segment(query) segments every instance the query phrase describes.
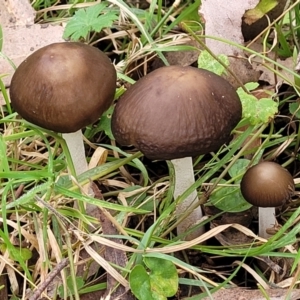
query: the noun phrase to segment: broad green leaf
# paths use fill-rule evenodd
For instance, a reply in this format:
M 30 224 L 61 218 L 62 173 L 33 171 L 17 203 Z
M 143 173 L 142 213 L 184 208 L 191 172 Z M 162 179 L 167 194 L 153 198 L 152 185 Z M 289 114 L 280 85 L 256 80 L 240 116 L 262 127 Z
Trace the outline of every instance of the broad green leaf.
M 241 101 L 243 109 L 243 117 L 249 119 L 250 124 L 257 125 L 262 123 L 266 123 L 270 122 L 278 111 L 278 103 L 270 98 L 264 98 L 258 99 L 253 95 L 247 93 L 240 87 L 237 91 Z M 255 85 L 251 84 L 251 85 L 246 84 L 245 87 L 250 91 Z
M 243 197 L 241 193 L 240 188 L 239 186 L 234 186 L 230 187 L 224 186 L 217 190 L 213 193 L 210 196 L 210 201 L 214 206 L 223 211 L 230 212 L 241 212 L 246 210 L 250 208 L 252 205 L 247 202 L 246 201 Z M 227 182 L 224 180 L 222 180 L 218 183 L 223 184 Z M 213 179 L 212 182 L 214 181 Z
M 32 251 L 26 248 L 22 248 L 14 246 L 13 247 L 14 251 L 9 251 L 10 258 L 15 261 L 18 261 L 18 259 L 15 255 L 14 253 L 19 253 L 19 254 L 22 258 L 25 261 L 29 260 L 32 256 Z M 3 254 L 6 251 L 7 247 L 5 244 L 0 244 L 0 250 Z M 11 247 L 10 249 L 12 249 Z
M 251 205 L 245 201 L 240 191 L 240 187 L 234 185 L 232 186 L 226 186 L 222 187 L 211 195 L 210 200 L 212 204 L 221 210 L 228 212 L 238 212 L 243 211 L 251 207 Z M 250 161 L 247 159 L 238 159 L 234 164 L 229 170 L 228 172 L 231 178 L 235 178 L 240 176 L 244 174 L 248 166 Z M 241 177 L 235 180 L 234 184 L 239 184 L 241 180 Z M 227 183 L 224 179 L 219 183 Z
M 256 104 L 257 116 L 263 123 L 267 123 L 272 119 L 273 119 L 276 113 L 278 113 L 278 103 L 273 100 L 269 98 L 261 98 Z
M 205 50 L 203 51 L 202 51 L 198 58 L 198 68 L 200 68 L 208 70 L 218 75 L 222 75 L 225 71 L 225 68 L 216 60 Z M 219 59 L 227 66 L 229 66 L 229 61 L 227 56 L 225 55 L 218 55 L 218 59 Z
M 140 300 L 164 300 L 175 295 L 178 289 L 178 276 L 177 271 L 175 265 L 171 261 L 154 257 L 145 257 L 144 262 L 150 271 L 148 273 L 143 265 L 139 265 L 135 266 L 131 272 L 129 277 L 130 285 L 131 290 L 136 297 Z
M 177 21 L 177 19 L 181 19 L 180 22 L 182 22 L 186 24 L 193 32 L 196 32 L 202 29 L 203 29 L 203 27 L 201 23 L 201 18 L 199 13 L 198 12 L 200 5 L 201 1 L 200 0 L 196 0 L 196 1 L 191 2 L 192 4 L 182 11 L 180 15 L 178 17 L 177 16 L 175 21 Z
M 178 287 L 178 276 L 177 271 L 175 265 L 171 261 L 163 259 L 151 257 L 144 257 L 144 261 L 146 265 L 152 272 L 149 273 L 152 290 L 157 292 L 157 294 L 166 296 L 167 297 L 171 297 L 175 295 L 177 291 Z
M 298 102 L 293 102 L 295 103 L 290 103 L 289 105 L 289 109 L 290 113 L 294 115 L 297 119 L 300 119 L 300 107 Z
M 234 178 L 245 173 L 246 169 L 248 166 L 250 161 L 247 159 L 238 159 L 229 170 L 228 172 L 232 179 L 233 178 Z
M 245 84 L 245 88 L 249 91 L 251 91 L 259 87 L 259 83 L 255 82 L 249 82 Z
M 151 289 L 150 278 L 147 272 L 143 266 L 141 265 L 136 265 L 132 270 L 129 277 L 130 285 L 130 289 L 137 299 L 150 300 L 155 300 L 152 296 Z
M 65 38 L 71 38 L 71 40 L 76 41 L 82 38 L 86 39 L 87 35 L 92 31 L 99 32 L 104 28 L 111 27 L 114 21 L 118 19 L 118 17 L 115 12 L 105 11 L 109 3 L 106 2 L 102 2 L 84 9 L 79 9 L 67 24 L 63 36 Z

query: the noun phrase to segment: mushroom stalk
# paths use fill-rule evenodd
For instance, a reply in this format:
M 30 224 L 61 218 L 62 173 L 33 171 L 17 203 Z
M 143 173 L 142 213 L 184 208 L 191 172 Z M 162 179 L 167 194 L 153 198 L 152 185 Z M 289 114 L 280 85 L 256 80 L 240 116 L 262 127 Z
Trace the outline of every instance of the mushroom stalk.
M 258 233 L 260 237 L 267 239 L 271 236 L 267 233 L 267 229 L 270 228 L 274 227 L 275 223 L 276 225 L 275 208 L 273 207 L 259 207 L 258 210 L 259 231 Z
M 88 171 L 88 165 L 86 159 L 84 145 L 82 136 L 82 130 L 78 130 L 78 131 L 71 133 L 63 133 L 62 136 L 64 139 L 67 145 L 72 161 L 75 172 L 76 177 L 77 176 L 87 171 Z M 93 196 L 93 192 L 91 188 L 91 184 L 89 183 L 85 185 L 84 184 L 83 189 L 84 191 L 91 196 Z M 94 205 L 88 204 L 86 208 L 91 207 L 94 209 Z
M 175 175 L 175 180 L 174 199 L 176 199 L 184 193 L 188 188 L 195 183 L 194 173 L 192 161 L 192 157 L 184 157 L 186 158 L 175 159 L 171 160 L 174 167 Z M 190 228 L 198 223 L 201 219 L 203 215 L 201 207 L 199 206 L 190 213 L 182 222 L 178 224 L 177 229 L 178 235 L 186 233 Z M 195 190 L 180 203 L 176 206 L 176 216 L 178 217 L 191 207 L 198 198 L 197 191 Z M 204 227 L 200 227 L 188 235 L 186 239 L 190 240 L 200 236 L 204 233 Z
M 85 155 L 85 151 L 82 136 L 82 132 L 83 131 L 79 130 L 77 131 L 72 133 L 68 133 L 62 134 L 62 136 L 66 142 L 68 148 L 70 153 L 73 164 L 76 174 L 76 175 L 80 175 L 88 170 L 88 167 Z

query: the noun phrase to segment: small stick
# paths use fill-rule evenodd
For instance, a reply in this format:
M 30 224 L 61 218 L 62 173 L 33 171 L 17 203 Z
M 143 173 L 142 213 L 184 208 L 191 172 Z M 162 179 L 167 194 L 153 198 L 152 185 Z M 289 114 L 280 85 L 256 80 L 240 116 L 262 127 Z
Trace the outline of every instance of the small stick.
M 69 262 L 68 258 L 63 258 L 56 266 L 49 274 L 44 282 L 40 285 L 29 299 L 30 300 L 38 300 L 41 295 L 43 292 L 55 277 L 69 264 Z

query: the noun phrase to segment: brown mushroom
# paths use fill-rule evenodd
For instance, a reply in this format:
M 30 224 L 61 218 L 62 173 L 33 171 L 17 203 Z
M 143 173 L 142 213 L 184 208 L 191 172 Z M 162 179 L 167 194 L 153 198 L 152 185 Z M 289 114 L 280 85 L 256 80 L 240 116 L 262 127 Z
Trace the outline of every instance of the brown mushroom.
M 218 150 L 222 145 L 230 140 L 231 132 L 240 120 L 242 108 L 239 98 L 233 87 L 225 80 L 219 76 L 206 70 L 190 67 L 170 66 L 158 69 L 139 80 L 126 91 L 117 103 L 112 118 L 112 131 L 117 142 L 122 145 L 133 145 L 151 159 L 160 160 L 172 160 L 175 170 L 175 188 L 174 195 L 175 199 L 187 190 L 194 182 L 194 176 L 191 156 L 203 154 Z M 202 217 L 201 207 L 197 207 L 177 228 L 178 233 L 183 234 Z M 195 190 L 191 195 L 182 201 L 177 208 L 178 216 L 187 210 L 197 199 L 197 194 Z M 203 232 L 203 227 L 188 237 L 188 239 L 196 237 Z
M 249 168 L 244 175 L 241 182 L 241 192 L 246 201 L 255 206 L 259 206 L 259 236 L 266 238 L 268 237 L 266 230 L 276 223 L 275 212 L 275 207 L 281 206 L 289 200 L 294 193 L 295 188 L 292 175 L 284 168 L 280 165 L 274 162 L 265 161 Z
M 77 175 L 87 170 L 87 165 L 84 152 L 81 129 L 86 126 L 96 121 L 111 104 L 113 100 L 116 86 L 116 71 L 109 59 L 104 53 L 94 47 L 76 42 L 53 43 L 36 51 L 24 60 L 17 69 L 12 78 L 10 89 L 10 95 L 12 106 L 26 120 L 34 124 L 47 129 L 62 133 L 67 142 Z

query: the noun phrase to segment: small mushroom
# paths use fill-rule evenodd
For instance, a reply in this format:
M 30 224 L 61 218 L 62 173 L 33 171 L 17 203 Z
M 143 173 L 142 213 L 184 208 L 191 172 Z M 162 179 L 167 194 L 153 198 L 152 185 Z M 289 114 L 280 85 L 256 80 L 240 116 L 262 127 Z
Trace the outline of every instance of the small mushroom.
M 112 119 L 112 131 L 117 142 L 122 145 L 133 145 L 147 157 L 154 160 L 172 160 L 175 171 L 175 184 L 174 199 L 183 194 L 195 181 L 191 156 L 205 154 L 219 149 L 222 145 L 230 140 L 232 130 L 237 124 L 241 117 L 241 104 L 239 98 L 234 89 L 228 82 L 219 76 L 206 70 L 191 67 L 169 66 L 157 69 L 139 80 L 126 91 L 116 104 Z M 177 227 L 178 234 L 183 234 L 200 220 L 202 216 L 202 210 L 199 206 L 183 221 Z M 177 218 L 186 211 L 197 199 L 197 192 L 195 191 L 179 204 L 176 211 Z M 203 226 L 198 231 L 194 231 L 187 239 L 195 238 L 203 233 Z
M 255 206 L 259 206 L 259 237 L 268 238 L 269 236 L 266 231 L 270 227 L 276 224 L 275 211 L 275 207 L 284 205 L 291 197 L 294 193 L 295 189 L 293 178 L 288 171 L 277 163 L 265 161 L 249 168 L 244 175 L 241 182 L 241 192 L 246 201 Z
M 113 100 L 116 86 L 116 71 L 109 59 L 104 53 L 94 47 L 76 42 L 53 43 L 36 51 L 22 62 L 13 75 L 10 88 L 10 95 L 12 106 L 26 120 L 41 127 L 62 133 L 70 152 L 77 175 L 87 171 L 87 164 L 84 151 L 81 129 L 86 126 L 96 121 L 111 104 Z

